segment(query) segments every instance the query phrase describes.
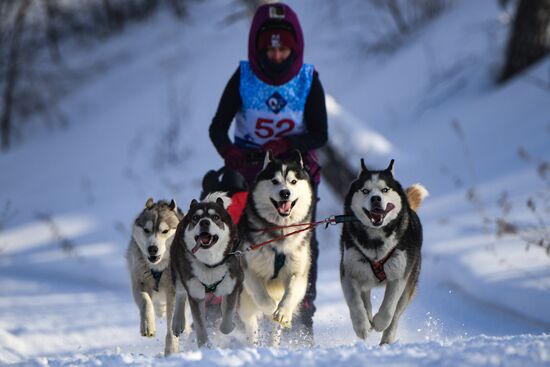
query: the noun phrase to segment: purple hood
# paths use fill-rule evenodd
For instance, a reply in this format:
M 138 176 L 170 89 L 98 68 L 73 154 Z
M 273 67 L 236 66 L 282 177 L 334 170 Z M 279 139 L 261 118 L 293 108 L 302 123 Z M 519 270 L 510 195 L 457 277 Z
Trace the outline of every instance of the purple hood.
M 248 59 L 252 69 L 258 78 L 266 83 L 274 85 L 280 85 L 287 82 L 297 75 L 303 64 L 304 41 L 301 27 L 297 15 L 288 5 L 281 3 L 263 5 L 258 8 L 253 18 L 249 34 L 248 51 Z M 296 38 L 296 49 L 292 51 L 294 59 L 288 73 L 277 80 L 273 80 L 267 77 L 262 71 L 258 59 L 256 47 L 257 39 L 260 28 L 266 23 L 271 21 L 283 21 L 291 25 L 294 30 Z M 284 8 L 284 16 L 280 18 L 274 19 L 270 18 L 270 7 L 280 7 Z

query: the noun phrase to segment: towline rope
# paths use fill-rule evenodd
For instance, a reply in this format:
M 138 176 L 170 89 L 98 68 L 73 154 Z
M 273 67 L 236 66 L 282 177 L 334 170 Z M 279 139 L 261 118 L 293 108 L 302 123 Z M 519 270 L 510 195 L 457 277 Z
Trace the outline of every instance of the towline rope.
M 291 228 L 302 227 L 306 227 L 274 238 L 257 244 L 253 244 L 244 250 L 242 251 L 238 250 L 229 254 L 237 256 L 244 256 L 245 253 L 251 251 L 256 250 L 266 245 L 296 234 L 313 229 L 317 226 L 321 224 L 325 224 L 325 230 L 330 225 L 335 225 L 341 223 L 359 221 L 356 217 L 352 216 L 340 215 L 335 215 L 318 221 L 312 222 L 295 224 L 284 226 L 280 226 L 257 229 L 251 230 L 254 232 L 271 232 L 277 230 Z

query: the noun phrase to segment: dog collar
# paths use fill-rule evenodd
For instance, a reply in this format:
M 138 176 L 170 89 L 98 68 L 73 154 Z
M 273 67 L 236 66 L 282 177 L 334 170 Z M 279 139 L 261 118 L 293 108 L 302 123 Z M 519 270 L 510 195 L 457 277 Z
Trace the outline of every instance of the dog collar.
M 159 284 L 163 271 L 157 271 L 153 269 L 150 270 L 150 271 L 155 281 L 155 284 L 153 289 L 158 292 L 159 290 Z
M 208 268 L 213 269 L 211 268 L 215 268 L 225 263 L 228 258 L 228 256 L 226 256 L 219 262 L 212 265 L 207 264 L 205 263 L 201 263 L 204 265 Z

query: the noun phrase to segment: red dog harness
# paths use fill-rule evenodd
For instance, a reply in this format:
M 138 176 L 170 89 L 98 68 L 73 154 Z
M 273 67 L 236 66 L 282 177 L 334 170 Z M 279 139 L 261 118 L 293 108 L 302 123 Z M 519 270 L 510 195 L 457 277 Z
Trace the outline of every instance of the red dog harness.
M 366 261 L 370 265 L 373 272 L 377 279 L 381 282 L 387 279 L 384 269 L 384 265 L 388 259 L 392 256 L 395 251 L 396 247 L 395 247 L 390 250 L 390 251 L 383 259 L 379 260 L 374 260 L 376 261 L 371 260 L 360 251 L 360 252 L 364 257 Z

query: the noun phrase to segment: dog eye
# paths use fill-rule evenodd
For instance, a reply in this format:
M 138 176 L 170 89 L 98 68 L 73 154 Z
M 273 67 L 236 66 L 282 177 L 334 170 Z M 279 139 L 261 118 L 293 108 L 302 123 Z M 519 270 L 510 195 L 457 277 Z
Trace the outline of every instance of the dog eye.
M 149 229 L 145 228 L 143 228 L 143 231 L 146 233 L 151 233 L 151 231 Z
M 275 179 L 273 179 L 271 180 L 272 184 L 276 185 L 279 184 L 279 181 Z
M 164 231 L 163 229 L 162 234 L 166 234 L 170 231 L 167 229 L 165 230 Z
M 294 181 L 293 179 L 290 183 L 293 185 L 295 185 L 297 182 L 298 181 L 294 179 Z
M 217 215 L 212 215 L 211 218 L 212 220 L 216 221 L 220 219 L 221 218 Z
M 364 188 L 361 190 L 363 194 L 368 195 L 370 192 L 371 191 L 365 188 Z
M 197 215 L 193 215 L 192 218 L 193 222 L 194 220 L 195 222 L 199 220 L 199 216 Z
M 389 188 L 384 188 L 381 190 L 384 194 L 385 193 L 389 192 Z

